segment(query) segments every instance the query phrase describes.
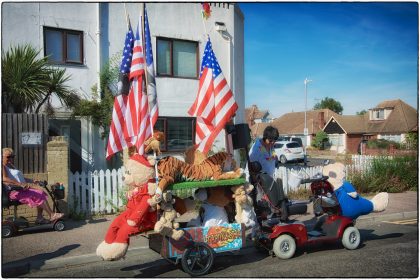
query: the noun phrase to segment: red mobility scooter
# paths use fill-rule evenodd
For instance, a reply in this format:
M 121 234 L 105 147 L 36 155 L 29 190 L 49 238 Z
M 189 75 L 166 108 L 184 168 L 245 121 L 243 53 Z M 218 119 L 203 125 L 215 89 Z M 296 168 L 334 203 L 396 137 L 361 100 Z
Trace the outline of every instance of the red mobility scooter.
M 313 202 L 315 215 L 314 219 L 302 222 L 289 220 L 290 215 L 306 213 L 306 205 L 303 207 L 302 203 L 294 203 L 288 200 L 283 191 L 282 181 L 280 179 L 274 180 L 268 175 L 261 172 L 261 165 L 257 162 L 253 162 L 249 164 L 252 183 L 263 193 L 263 200 L 265 199 L 270 209 L 280 213 L 278 216 L 273 215 L 270 217 L 265 214 L 267 209 L 261 202 L 254 204 L 257 217 L 261 227 L 261 234 L 256 238 L 255 245 L 260 249 L 268 250 L 272 254 L 282 259 L 288 259 L 294 256 L 297 247 L 322 242 L 336 242 L 341 240 L 344 247 L 351 250 L 356 249 L 362 240 L 359 231 L 355 226 L 355 221 L 349 218 L 342 216 L 340 206 L 334 194 L 333 187 L 327 182 L 328 177 L 319 174 L 309 179 L 302 180 L 302 183 L 310 183 L 312 195 L 311 200 L 305 203 Z

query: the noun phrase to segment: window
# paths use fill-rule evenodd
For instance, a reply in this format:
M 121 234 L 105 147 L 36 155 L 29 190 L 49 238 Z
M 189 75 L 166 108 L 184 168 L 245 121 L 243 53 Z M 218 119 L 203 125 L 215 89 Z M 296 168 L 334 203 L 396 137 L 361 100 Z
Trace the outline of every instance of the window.
M 190 147 L 194 144 L 195 136 L 195 118 L 175 117 L 159 117 L 153 129 L 161 131 L 165 134 L 165 141 L 161 145 L 161 151 L 183 151 Z
M 301 146 L 296 142 L 290 142 L 292 143 L 288 143 L 286 144 L 287 148 L 300 148 Z
M 385 110 L 383 109 L 376 109 L 378 110 L 373 110 L 372 113 L 372 119 L 375 120 L 384 120 L 385 118 Z
M 179 40 L 164 38 L 157 38 L 157 76 L 165 76 L 189 78 L 198 78 L 198 42 Z
M 274 149 L 278 149 L 283 147 L 283 144 L 281 144 L 276 143 L 275 142 Z
M 61 29 L 46 27 L 44 27 L 44 55 L 49 56 L 49 60 L 51 63 L 62 64 L 83 64 L 83 31 L 78 31 Z

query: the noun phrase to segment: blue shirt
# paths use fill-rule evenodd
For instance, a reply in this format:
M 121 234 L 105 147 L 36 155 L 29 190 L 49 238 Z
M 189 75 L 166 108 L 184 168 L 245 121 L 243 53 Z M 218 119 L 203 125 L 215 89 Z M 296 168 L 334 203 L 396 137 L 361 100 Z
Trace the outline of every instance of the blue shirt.
M 264 172 L 274 178 L 275 168 L 277 157 L 275 153 L 274 148 L 267 150 L 263 144 L 263 140 L 261 139 L 257 139 L 255 143 L 253 145 L 250 150 L 249 155 L 250 162 L 256 161 L 260 163 L 262 167 L 262 172 Z

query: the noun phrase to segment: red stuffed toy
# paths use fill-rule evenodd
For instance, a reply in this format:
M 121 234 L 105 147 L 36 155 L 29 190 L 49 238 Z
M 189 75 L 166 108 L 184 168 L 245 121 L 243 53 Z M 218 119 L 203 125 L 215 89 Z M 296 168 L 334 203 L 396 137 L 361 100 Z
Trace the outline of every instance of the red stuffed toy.
M 159 199 L 154 195 L 156 191 L 156 183 L 152 182 L 155 175 L 154 165 L 154 161 L 151 157 L 148 161 L 145 157 L 135 154 L 127 161 L 125 174 L 123 178 L 124 184 L 129 187 L 127 194 L 128 201 L 126 206 L 126 210 L 116 217 L 110 226 L 106 234 L 105 240 L 97 247 L 96 254 L 106 260 L 117 260 L 125 256 L 129 243 L 129 236 L 150 230 L 152 231 L 157 220 L 156 206 Z

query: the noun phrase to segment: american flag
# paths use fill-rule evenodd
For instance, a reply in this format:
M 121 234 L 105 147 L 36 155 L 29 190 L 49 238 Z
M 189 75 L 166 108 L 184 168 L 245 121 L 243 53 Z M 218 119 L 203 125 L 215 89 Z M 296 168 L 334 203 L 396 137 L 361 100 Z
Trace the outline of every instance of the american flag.
M 141 28 L 141 16 L 140 16 L 137 28 L 133 51 L 132 62 L 129 76 L 132 81 L 130 91 L 128 97 L 125 115 L 125 124 L 124 135 L 125 139 L 136 146 L 140 155 L 144 153 L 144 143 L 146 139 L 152 135 L 152 132 L 148 107 L 148 99 L 146 95 L 143 91 L 143 78 L 145 66 L 145 59 L 143 49 L 142 37 L 140 32 Z
M 197 149 L 205 153 L 209 151 L 215 139 L 219 133 L 224 127 L 227 122 L 234 116 L 238 106 L 235 101 L 234 97 L 217 61 L 216 57 L 212 49 L 212 45 L 209 37 L 204 51 L 201 69 L 198 94 L 194 103 L 188 111 L 189 114 L 196 117 L 196 139 Z
M 121 64 L 120 67 L 120 72 L 118 86 L 118 94 L 114 99 L 114 104 L 108 142 L 107 146 L 106 157 L 108 159 L 114 154 L 128 146 L 128 144 L 124 138 L 123 131 L 125 124 L 124 118 L 126 109 L 127 97 L 129 90 L 129 82 L 128 75 L 130 71 L 132 57 L 132 53 L 134 44 L 134 37 L 130 22 L 129 22 L 128 30 L 126 35 Z
M 147 92 L 149 104 L 150 111 L 150 115 L 152 120 L 152 126 L 154 126 L 158 118 L 158 108 L 156 88 L 155 79 L 155 74 L 153 60 L 153 54 L 152 49 L 150 32 L 146 7 L 145 3 L 144 12 L 144 25 L 145 47 L 145 52 L 147 68 L 146 67 L 147 83 Z

